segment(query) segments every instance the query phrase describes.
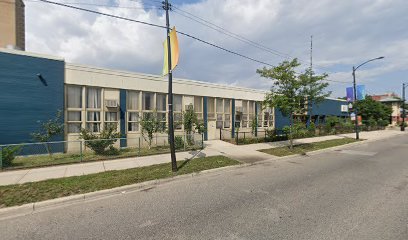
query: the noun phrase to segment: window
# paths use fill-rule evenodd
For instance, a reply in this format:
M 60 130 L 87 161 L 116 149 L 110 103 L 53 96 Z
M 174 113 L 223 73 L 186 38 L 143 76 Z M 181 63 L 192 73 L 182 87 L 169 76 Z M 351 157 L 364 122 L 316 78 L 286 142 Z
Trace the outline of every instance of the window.
M 216 99 L 216 112 L 218 113 L 222 113 L 224 112 L 223 107 L 223 99 L 218 99 L 220 98 Z
M 140 103 L 140 92 L 136 91 L 128 91 L 127 98 L 127 131 L 130 132 L 137 132 L 139 131 Z
M 196 113 L 201 113 L 203 112 L 202 103 L 202 97 L 194 97 L 194 109 Z
M 118 126 L 118 112 L 105 112 L 105 128 L 112 127 L 117 130 Z
M 243 128 L 247 128 L 248 126 L 248 101 L 243 100 L 242 103 L 242 123 L 241 127 Z
M 230 128 L 231 122 L 231 118 L 230 116 L 232 115 L 228 114 L 225 114 L 224 117 L 224 128 Z
M 156 94 L 156 110 L 159 111 L 164 111 L 165 113 L 166 109 L 166 98 L 167 98 L 166 94 L 158 94 L 160 93 Z
M 94 132 L 100 132 L 101 128 L 100 129 L 101 121 L 101 89 L 99 88 L 93 88 L 89 87 L 91 88 L 87 88 L 86 93 L 87 105 L 86 103 L 87 109 L 86 116 L 87 116 L 86 120 L 87 122 L 86 126 L 89 131 Z
M 215 99 L 213 98 L 208 98 L 208 119 L 211 120 L 215 120 Z
M 131 132 L 135 132 L 139 131 L 139 112 L 129 112 L 128 115 L 128 131 Z
M 181 130 L 183 126 L 182 121 L 182 96 L 180 95 L 173 95 L 173 102 L 174 110 L 173 108 L 174 113 L 173 114 L 174 128 L 177 130 Z
M 80 86 L 67 86 L 67 108 L 75 108 L 79 109 L 82 108 L 82 87 Z
M 261 103 L 258 103 L 256 106 L 257 110 L 257 114 L 259 115 L 257 115 L 258 127 L 262 127 L 262 108 Z
M 145 110 L 153 110 L 154 106 L 154 93 L 147 92 L 143 92 L 142 107 L 143 105 L 142 109 Z
M 174 105 L 173 110 L 175 112 L 181 112 L 182 110 L 182 96 L 178 95 L 173 95 L 173 107 Z
M 227 99 L 224 99 L 224 128 L 230 128 L 231 122 L 231 100 Z
M 128 96 L 127 109 L 130 110 L 138 110 L 140 109 L 139 104 L 139 99 L 140 93 L 135 91 L 128 91 Z
M 79 133 L 82 127 L 82 87 L 80 86 L 67 86 L 66 90 L 67 98 L 67 129 L 68 133 Z
M 87 114 L 87 129 L 92 132 L 100 132 L 100 122 L 101 124 L 100 112 L 92 111 L 88 111 Z

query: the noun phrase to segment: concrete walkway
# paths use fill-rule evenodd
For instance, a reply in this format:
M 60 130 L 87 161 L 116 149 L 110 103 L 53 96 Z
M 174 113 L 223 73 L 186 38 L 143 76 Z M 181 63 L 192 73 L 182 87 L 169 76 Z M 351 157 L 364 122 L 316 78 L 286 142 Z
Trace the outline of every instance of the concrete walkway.
M 20 170 L 0 172 L 0 185 L 6 185 L 40 181 L 48 179 L 68 177 L 73 176 L 78 176 L 95 173 L 113 170 L 120 170 L 171 162 L 169 154 L 158 155 L 142 157 L 103 161 L 66 165 Z M 177 153 L 178 160 L 210 156 L 222 155 L 247 163 L 251 163 L 264 160 L 280 158 L 265 153 L 259 152 L 257 150 L 284 146 L 288 146 L 288 141 L 242 145 L 237 146 L 220 140 L 206 141 L 206 148 L 201 151 L 197 151 Z M 408 132 L 402 132 L 395 130 L 383 130 L 385 131 L 362 132 L 360 135 L 361 139 L 366 139 L 371 141 L 383 139 L 403 134 L 407 134 Z M 316 142 L 347 137 L 354 137 L 354 134 L 341 134 L 343 135 L 327 136 L 295 140 L 295 144 Z

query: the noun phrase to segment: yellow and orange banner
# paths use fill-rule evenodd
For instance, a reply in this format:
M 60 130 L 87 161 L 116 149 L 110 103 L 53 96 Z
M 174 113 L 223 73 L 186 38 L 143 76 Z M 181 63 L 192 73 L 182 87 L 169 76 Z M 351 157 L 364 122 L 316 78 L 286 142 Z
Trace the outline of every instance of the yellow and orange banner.
M 179 59 L 179 48 L 177 36 L 176 29 L 174 26 L 173 28 L 170 32 L 170 37 L 171 57 L 171 70 L 174 70 L 178 63 Z M 163 44 L 164 48 L 164 56 L 163 69 L 163 73 L 162 71 L 163 76 L 167 75 L 169 73 L 168 66 L 168 48 L 167 39 L 165 40 Z

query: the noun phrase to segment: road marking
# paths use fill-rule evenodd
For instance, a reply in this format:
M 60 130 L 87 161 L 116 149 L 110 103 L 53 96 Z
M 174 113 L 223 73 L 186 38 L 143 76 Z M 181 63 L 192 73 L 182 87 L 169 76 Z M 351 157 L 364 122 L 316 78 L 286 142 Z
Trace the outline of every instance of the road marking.
M 377 154 L 379 152 L 373 152 L 363 151 L 347 150 L 338 150 L 336 151 L 342 153 L 346 154 L 357 155 L 369 156 L 373 156 Z

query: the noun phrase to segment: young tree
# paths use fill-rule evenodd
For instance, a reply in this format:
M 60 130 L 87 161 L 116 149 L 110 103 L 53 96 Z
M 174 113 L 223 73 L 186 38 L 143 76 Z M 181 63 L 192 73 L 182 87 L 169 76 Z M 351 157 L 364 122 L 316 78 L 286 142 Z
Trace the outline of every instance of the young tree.
M 331 95 L 331 91 L 327 92 L 325 90 L 329 84 L 323 81 L 327 79 L 328 75 L 325 73 L 321 75 L 316 75 L 312 69 L 308 68 L 305 72 L 299 75 L 299 80 L 301 81 L 302 89 L 302 95 L 306 96 L 308 115 L 308 119 L 307 124 L 309 125 L 312 119 L 313 104 L 318 104 L 324 101 L 327 97 Z
M 47 142 L 51 141 L 54 137 L 61 135 L 64 131 L 64 124 L 62 118 L 62 112 L 63 111 L 59 110 L 56 115 L 55 118 L 49 120 L 45 122 L 40 123 L 40 127 L 38 131 L 33 133 L 31 133 L 31 136 L 35 142 L 40 142 L 44 143 L 48 154 L 51 155 L 52 151 L 51 147 Z
M 293 119 L 295 114 L 301 114 L 306 111 L 306 107 L 304 103 L 309 95 L 315 101 L 325 97 L 324 89 L 328 86 L 320 81 L 326 78 L 326 75 L 310 78 L 310 76 L 310 72 L 301 74 L 299 77 L 295 71 L 295 69 L 301 65 L 296 58 L 290 61 L 284 61 L 277 66 L 272 68 L 268 68 L 258 69 L 257 72 L 262 77 L 268 78 L 274 80 L 274 83 L 270 91 L 266 96 L 262 106 L 265 107 L 278 108 L 284 115 L 289 115 L 290 121 L 288 132 L 288 137 L 290 141 L 290 148 L 293 149 L 294 129 L 294 123 Z M 308 74 L 309 77 L 305 77 Z
M 117 154 L 118 150 L 117 149 L 113 147 L 113 144 L 120 138 L 121 134 L 117 132 L 116 126 L 112 126 L 108 125 L 107 127 L 103 129 L 101 133 L 96 134 L 86 129 L 81 129 L 80 134 L 80 138 L 85 140 L 85 146 L 86 146 L 92 149 L 96 154 L 103 155 L 108 155 Z M 107 149 L 108 147 L 110 151 L 108 153 Z
M 198 125 L 198 121 L 197 114 L 195 113 L 192 105 L 190 105 L 187 110 L 183 113 L 183 123 L 185 134 L 186 132 L 187 141 L 190 145 L 192 142 L 192 134 L 195 130 L 195 129 Z
M 149 148 L 150 150 L 151 148 L 152 143 L 154 135 L 155 134 L 160 133 L 165 131 L 165 127 L 162 123 L 158 117 L 158 116 L 157 112 L 153 112 L 151 113 L 145 113 L 141 119 L 140 121 L 142 137 L 148 142 Z

